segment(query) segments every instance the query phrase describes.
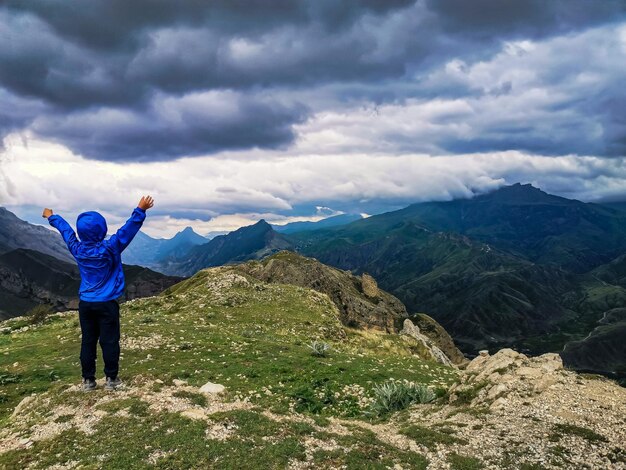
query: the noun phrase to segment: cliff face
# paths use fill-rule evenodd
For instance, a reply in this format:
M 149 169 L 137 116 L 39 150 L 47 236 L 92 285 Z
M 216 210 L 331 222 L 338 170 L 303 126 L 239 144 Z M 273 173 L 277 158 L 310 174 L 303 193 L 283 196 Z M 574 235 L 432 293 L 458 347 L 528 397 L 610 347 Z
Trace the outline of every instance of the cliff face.
M 410 317 L 415 326 L 426 336 L 450 359 L 453 364 L 460 365 L 464 364 L 468 361 L 461 351 L 456 346 L 452 338 L 442 326 L 432 318 L 425 314 L 415 314 Z
M 606 312 L 596 328 L 583 340 L 568 343 L 560 354 L 566 366 L 578 370 L 603 374 L 614 378 L 626 385 L 626 308 L 616 308 Z
M 0 255 L 0 320 L 22 315 L 35 306 L 44 303 L 49 304 L 55 310 L 60 311 L 77 308 L 80 276 L 77 266 L 33 250 L 19 249 Z M 168 287 L 182 280 L 182 278 L 163 275 L 139 266 L 124 266 L 126 278 L 126 290 L 123 300 L 156 295 Z
M 73 264 L 74 261 L 60 235 L 56 232 L 42 226 L 34 225 L 20 219 L 11 212 L 0 206 L 0 254 L 6 253 L 16 249 L 25 249 L 34 250 L 56 258 Z

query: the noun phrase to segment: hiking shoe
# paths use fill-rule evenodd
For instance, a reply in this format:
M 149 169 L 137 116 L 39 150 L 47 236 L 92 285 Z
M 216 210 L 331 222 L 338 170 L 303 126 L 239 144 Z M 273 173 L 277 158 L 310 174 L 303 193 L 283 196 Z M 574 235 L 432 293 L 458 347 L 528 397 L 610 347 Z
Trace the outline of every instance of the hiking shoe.
M 107 390 L 114 390 L 122 384 L 121 380 L 118 378 L 112 379 L 109 377 L 107 377 L 106 380 L 104 387 Z
M 96 389 L 97 385 L 95 379 L 83 379 L 83 383 L 82 388 L 83 391 L 91 391 Z

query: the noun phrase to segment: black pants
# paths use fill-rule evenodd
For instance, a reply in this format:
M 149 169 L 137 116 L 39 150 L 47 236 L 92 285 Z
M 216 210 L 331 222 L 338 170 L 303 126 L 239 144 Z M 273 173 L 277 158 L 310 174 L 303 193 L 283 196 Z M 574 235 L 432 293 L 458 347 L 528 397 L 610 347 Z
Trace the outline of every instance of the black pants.
M 83 379 L 95 379 L 96 371 L 96 362 L 97 344 L 99 340 L 102 351 L 105 375 L 113 379 L 117 378 L 119 367 L 120 345 L 119 347 L 120 331 L 119 305 L 116 300 L 102 302 L 90 302 L 80 300 L 79 305 L 79 316 L 82 333 L 82 340 L 80 357 Z

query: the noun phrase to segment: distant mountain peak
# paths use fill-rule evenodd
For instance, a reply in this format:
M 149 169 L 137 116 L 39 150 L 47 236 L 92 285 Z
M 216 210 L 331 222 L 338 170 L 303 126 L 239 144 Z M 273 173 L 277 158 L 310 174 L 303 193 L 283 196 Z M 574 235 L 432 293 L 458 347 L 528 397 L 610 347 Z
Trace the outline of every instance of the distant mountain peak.
M 195 232 L 192 227 L 188 226 L 182 230 L 177 233 L 171 240 L 177 240 L 175 241 L 184 240 L 197 241 L 198 243 L 206 241 L 203 237 Z
M 486 194 L 477 197 L 478 201 L 482 199 L 506 203 L 537 203 L 541 202 L 546 203 L 575 203 L 575 201 L 550 194 L 530 184 L 523 184 L 518 182 L 514 184 L 505 186 Z

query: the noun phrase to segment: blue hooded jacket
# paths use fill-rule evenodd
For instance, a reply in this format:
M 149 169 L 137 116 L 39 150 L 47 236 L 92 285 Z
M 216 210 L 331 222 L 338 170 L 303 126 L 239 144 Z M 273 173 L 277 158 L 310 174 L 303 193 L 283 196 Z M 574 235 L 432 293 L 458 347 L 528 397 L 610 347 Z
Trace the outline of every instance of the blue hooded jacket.
M 48 218 L 49 224 L 59 231 L 73 256 L 77 262 L 81 276 L 81 283 L 79 291 L 80 300 L 92 302 L 102 302 L 116 299 L 124 293 L 125 282 L 121 258 L 121 253 L 130 243 L 141 227 L 146 216 L 145 211 L 137 206 L 128 220 L 116 233 L 106 240 L 107 226 L 106 221 L 102 215 L 92 211 L 83 213 L 78 216 L 76 224 L 79 240 L 71 227 L 61 216 L 54 214 Z

